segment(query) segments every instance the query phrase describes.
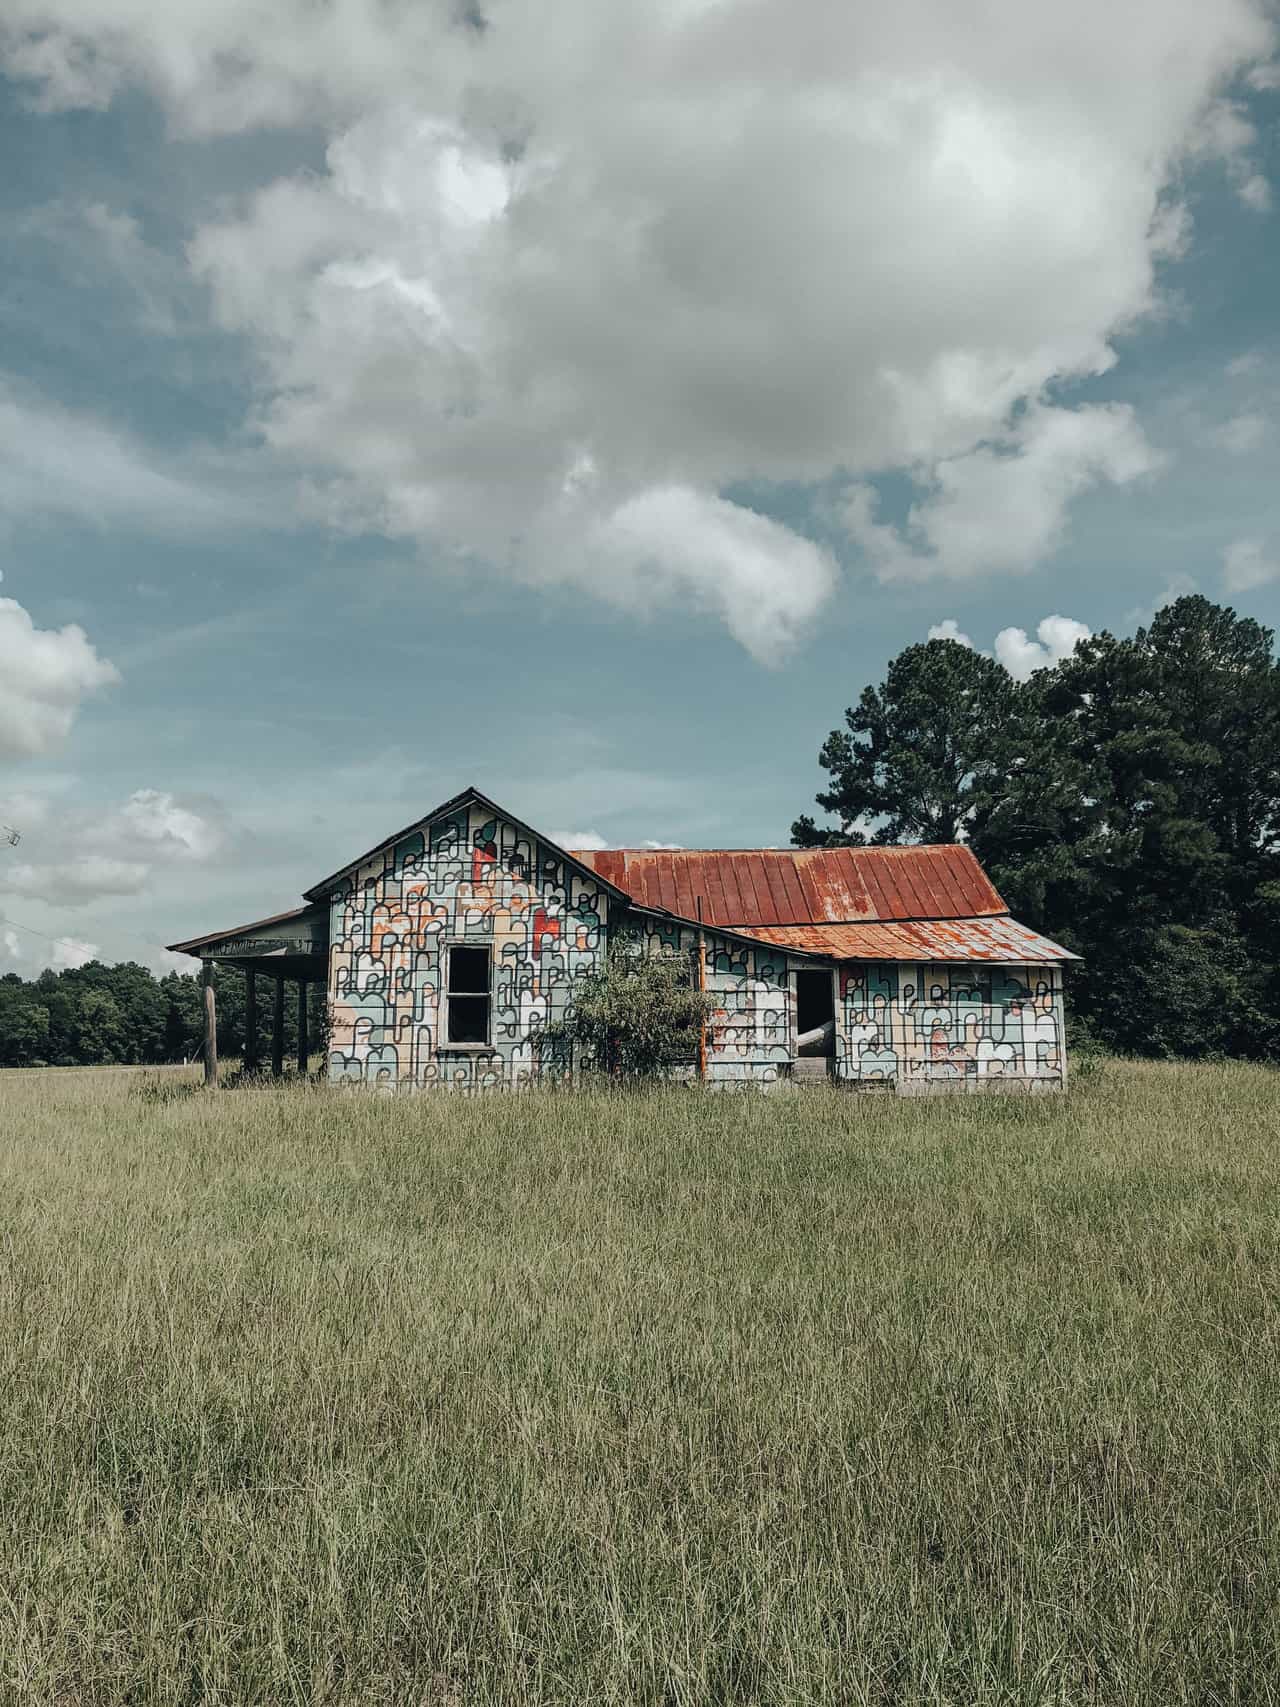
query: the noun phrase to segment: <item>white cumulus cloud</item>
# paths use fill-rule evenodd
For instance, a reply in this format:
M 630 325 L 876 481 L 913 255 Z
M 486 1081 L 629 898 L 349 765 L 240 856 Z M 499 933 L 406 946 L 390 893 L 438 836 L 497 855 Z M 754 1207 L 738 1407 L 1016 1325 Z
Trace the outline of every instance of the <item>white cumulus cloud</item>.
M 180 802 L 168 791 L 145 789 L 134 792 L 119 811 L 98 833 L 111 841 L 144 851 L 152 857 L 199 860 L 208 859 L 218 852 L 223 843 L 224 833 L 218 822 Z
M 143 889 L 150 869 L 144 863 L 119 860 L 95 854 L 88 854 L 77 858 L 38 865 L 22 862 L 6 868 L 0 876 L 4 888 L 15 893 L 76 908 L 100 897 L 138 894 Z
M 614 845 L 596 831 L 566 831 L 553 833 L 551 838 L 558 846 L 577 851 L 597 851 L 609 849 Z M 681 851 L 684 844 L 647 839 L 640 842 L 639 847 L 653 851 Z
M 20 808 L 7 806 L 5 812 L 22 821 L 21 857 L 0 866 L 0 891 L 37 899 L 53 906 L 81 908 L 103 898 L 142 894 L 159 870 L 208 862 L 226 845 L 226 830 L 215 807 L 181 801 L 167 791 L 144 789 L 136 791 L 121 804 L 103 811 L 67 805 L 24 816 Z
M 550 833 L 550 840 L 559 847 L 573 851 L 597 851 L 609 849 L 612 844 L 597 832 L 588 830 L 557 830 Z
M 1253 127 L 1230 94 L 1237 79 L 1273 61 L 1274 31 L 1263 0 L 1083 0 L 1069 9 L 990 0 L 980 15 L 949 0 L 560 0 L 554 15 L 507 0 L 276 0 L 6 0 L 0 44 L 9 71 L 45 107 L 104 106 L 131 87 L 147 89 L 188 136 L 308 123 L 328 135 L 324 169 L 279 177 L 201 217 L 188 253 L 223 326 L 243 335 L 259 362 L 253 429 L 304 480 L 311 512 L 344 527 L 372 529 L 531 581 L 569 583 L 631 609 L 662 603 L 716 614 L 755 655 L 772 660 L 802 637 L 836 584 L 833 560 L 799 528 L 757 513 L 772 491 L 909 469 L 923 495 L 901 531 L 854 501 L 852 529 L 883 577 L 1014 571 L 1055 549 L 1072 500 L 1098 482 L 1128 483 L 1156 462 L 1127 409 L 1048 407 L 1057 385 L 1108 370 L 1116 336 L 1159 305 L 1159 271 L 1187 247 L 1180 166 L 1218 159 L 1247 203 L 1264 201 Z M 115 225 L 106 233 L 126 255 L 135 234 Z
M 44 754 L 68 737 L 83 699 L 120 679 L 114 665 L 100 657 L 82 629 L 73 623 L 58 629 L 39 629 L 23 606 L 11 598 L 0 598 L 0 757 L 21 758 Z
M 1071 655 L 1079 641 L 1089 639 L 1092 631 L 1084 624 L 1074 619 L 1055 614 L 1043 618 L 1037 626 L 1035 639 L 1030 638 L 1025 629 L 1014 626 L 1005 627 L 996 635 L 992 650 L 996 658 L 1016 680 L 1025 681 L 1037 670 L 1055 666 Z M 949 640 L 976 650 L 973 642 L 952 617 L 929 627 L 927 638 L 931 640 Z
M 1254 539 L 1241 539 L 1230 544 L 1223 553 L 1223 585 L 1229 593 L 1247 592 L 1271 583 L 1280 577 L 1280 563 L 1268 555 L 1261 541 Z
M 1025 571 L 1045 557 L 1062 539 L 1071 500 L 1098 482 L 1125 484 L 1160 467 L 1161 457 L 1148 445 L 1129 406 L 1113 404 L 1074 409 L 1037 407 L 1029 411 L 1002 440 L 935 463 L 926 495 L 912 506 L 902 529 L 877 520 L 873 495 L 867 486 L 854 487 L 845 506 L 844 521 L 850 536 L 861 545 L 879 577 L 885 581 L 938 577 L 969 579 L 985 574 Z
M 640 605 L 652 597 L 655 587 L 665 587 L 670 602 L 684 598 L 720 614 L 731 632 L 755 657 L 768 662 L 788 653 L 834 586 L 837 568 L 828 553 L 775 521 L 716 496 L 679 486 L 653 489 L 629 500 L 604 519 L 593 537 L 598 562 L 610 568 L 604 586 L 618 602 Z
M 995 638 L 994 649 L 996 657 L 1016 680 L 1026 680 L 1037 670 L 1053 667 L 1072 655 L 1079 641 L 1090 639 L 1091 630 L 1079 621 L 1059 615 L 1051 615 L 1041 620 L 1037 627 L 1035 640 L 1030 639 L 1024 629 L 1011 626 L 1000 631 Z
M 63 937 L 56 940 L 51 944 L 49 963 L 54 971 L 69 970 L 79 967 L 96 958 L 98 953 L 98 945 L 80 939 Z

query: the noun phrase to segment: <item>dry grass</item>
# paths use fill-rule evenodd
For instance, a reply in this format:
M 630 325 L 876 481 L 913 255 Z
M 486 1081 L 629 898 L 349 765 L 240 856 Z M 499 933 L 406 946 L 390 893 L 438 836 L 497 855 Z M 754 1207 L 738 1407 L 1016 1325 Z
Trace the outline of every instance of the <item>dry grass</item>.
M 1063 1098 L 888 1102 L 829 1095 L 378 1099 L 291 1088 L 211 1095 L 132 1073 L 0 1074 L 0 1700 L 54 1704 L 463 1703 L 1254 1703 L 1279 1699 L 1280 1078 L 1258 1069 L 1113 1066 Z

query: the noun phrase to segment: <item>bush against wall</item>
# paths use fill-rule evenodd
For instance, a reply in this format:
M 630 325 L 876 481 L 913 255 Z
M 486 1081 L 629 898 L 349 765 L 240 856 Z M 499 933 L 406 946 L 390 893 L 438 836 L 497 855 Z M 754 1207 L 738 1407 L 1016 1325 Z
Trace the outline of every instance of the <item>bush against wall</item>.
M 546 1027 L 541 1034 L 545 1058 L 570 1057 L 578 1064 L 627 1079 L 653 1077 L 672 1067 L 697 1060 L 701 1034 L 716 1004 L 694 985 L 689 962 L 681 957 L 663 954 L 646 955 L 634 944 L 617 940 L 611 944 L 603 969 L 580 980 L 572 1009 L 565 1018 Z

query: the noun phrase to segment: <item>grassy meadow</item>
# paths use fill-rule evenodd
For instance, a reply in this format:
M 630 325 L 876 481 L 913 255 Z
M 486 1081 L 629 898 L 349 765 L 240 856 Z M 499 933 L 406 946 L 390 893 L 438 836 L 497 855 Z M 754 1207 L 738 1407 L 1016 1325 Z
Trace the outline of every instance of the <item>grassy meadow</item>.
M 1262 1703 L 1280 1696 L 1280 1075 L 1254 1068 L 1114 1064 L 1082 1079 L 1068 1099 L 1003 1097 L 909 1102 L 816 1092 L 715 1097 L 693 1091 L 397 1100 L 292 1086 L 205 1094 L 183 1075 L 97 1070 L 0 1074 L 0 1701 L 64 1707 L 159 1704 L 820 1703 Z

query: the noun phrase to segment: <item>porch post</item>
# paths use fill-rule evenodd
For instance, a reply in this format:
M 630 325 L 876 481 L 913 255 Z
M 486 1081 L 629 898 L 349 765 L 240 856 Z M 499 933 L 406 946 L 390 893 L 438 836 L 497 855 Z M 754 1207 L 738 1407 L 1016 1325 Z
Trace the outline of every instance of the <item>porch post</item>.
M 284 1031 L 284 979 L 278 976 L 275 981 L 272 1050 L 272 1076 L 278 1080 L 283 1073 Z
M 297 1067 L 299 1075 L 305 1077 L 308 1071 L 309 1057 L 308 1022 L 307 1004 L 308 986 L 307 980 L 300 978 L 298 984 Z
M 257 1072 L 259 1063 L 258 1054 L 258 1025 L 256 983 L 256 972 L 251 969 L 246 969 L 245 1035 L 243 1057 L 243 1068 L 246 1073 L 253 1074 Z
M 203 960 L 202 967 L 203 1001 L 204 1009 L 204 1081 L 207 1086 L 217 1089 L 218 1081 L 217 1033 L 216 1024 L 216 1002 L 214 986 L 214 968 L 212 960 Z

